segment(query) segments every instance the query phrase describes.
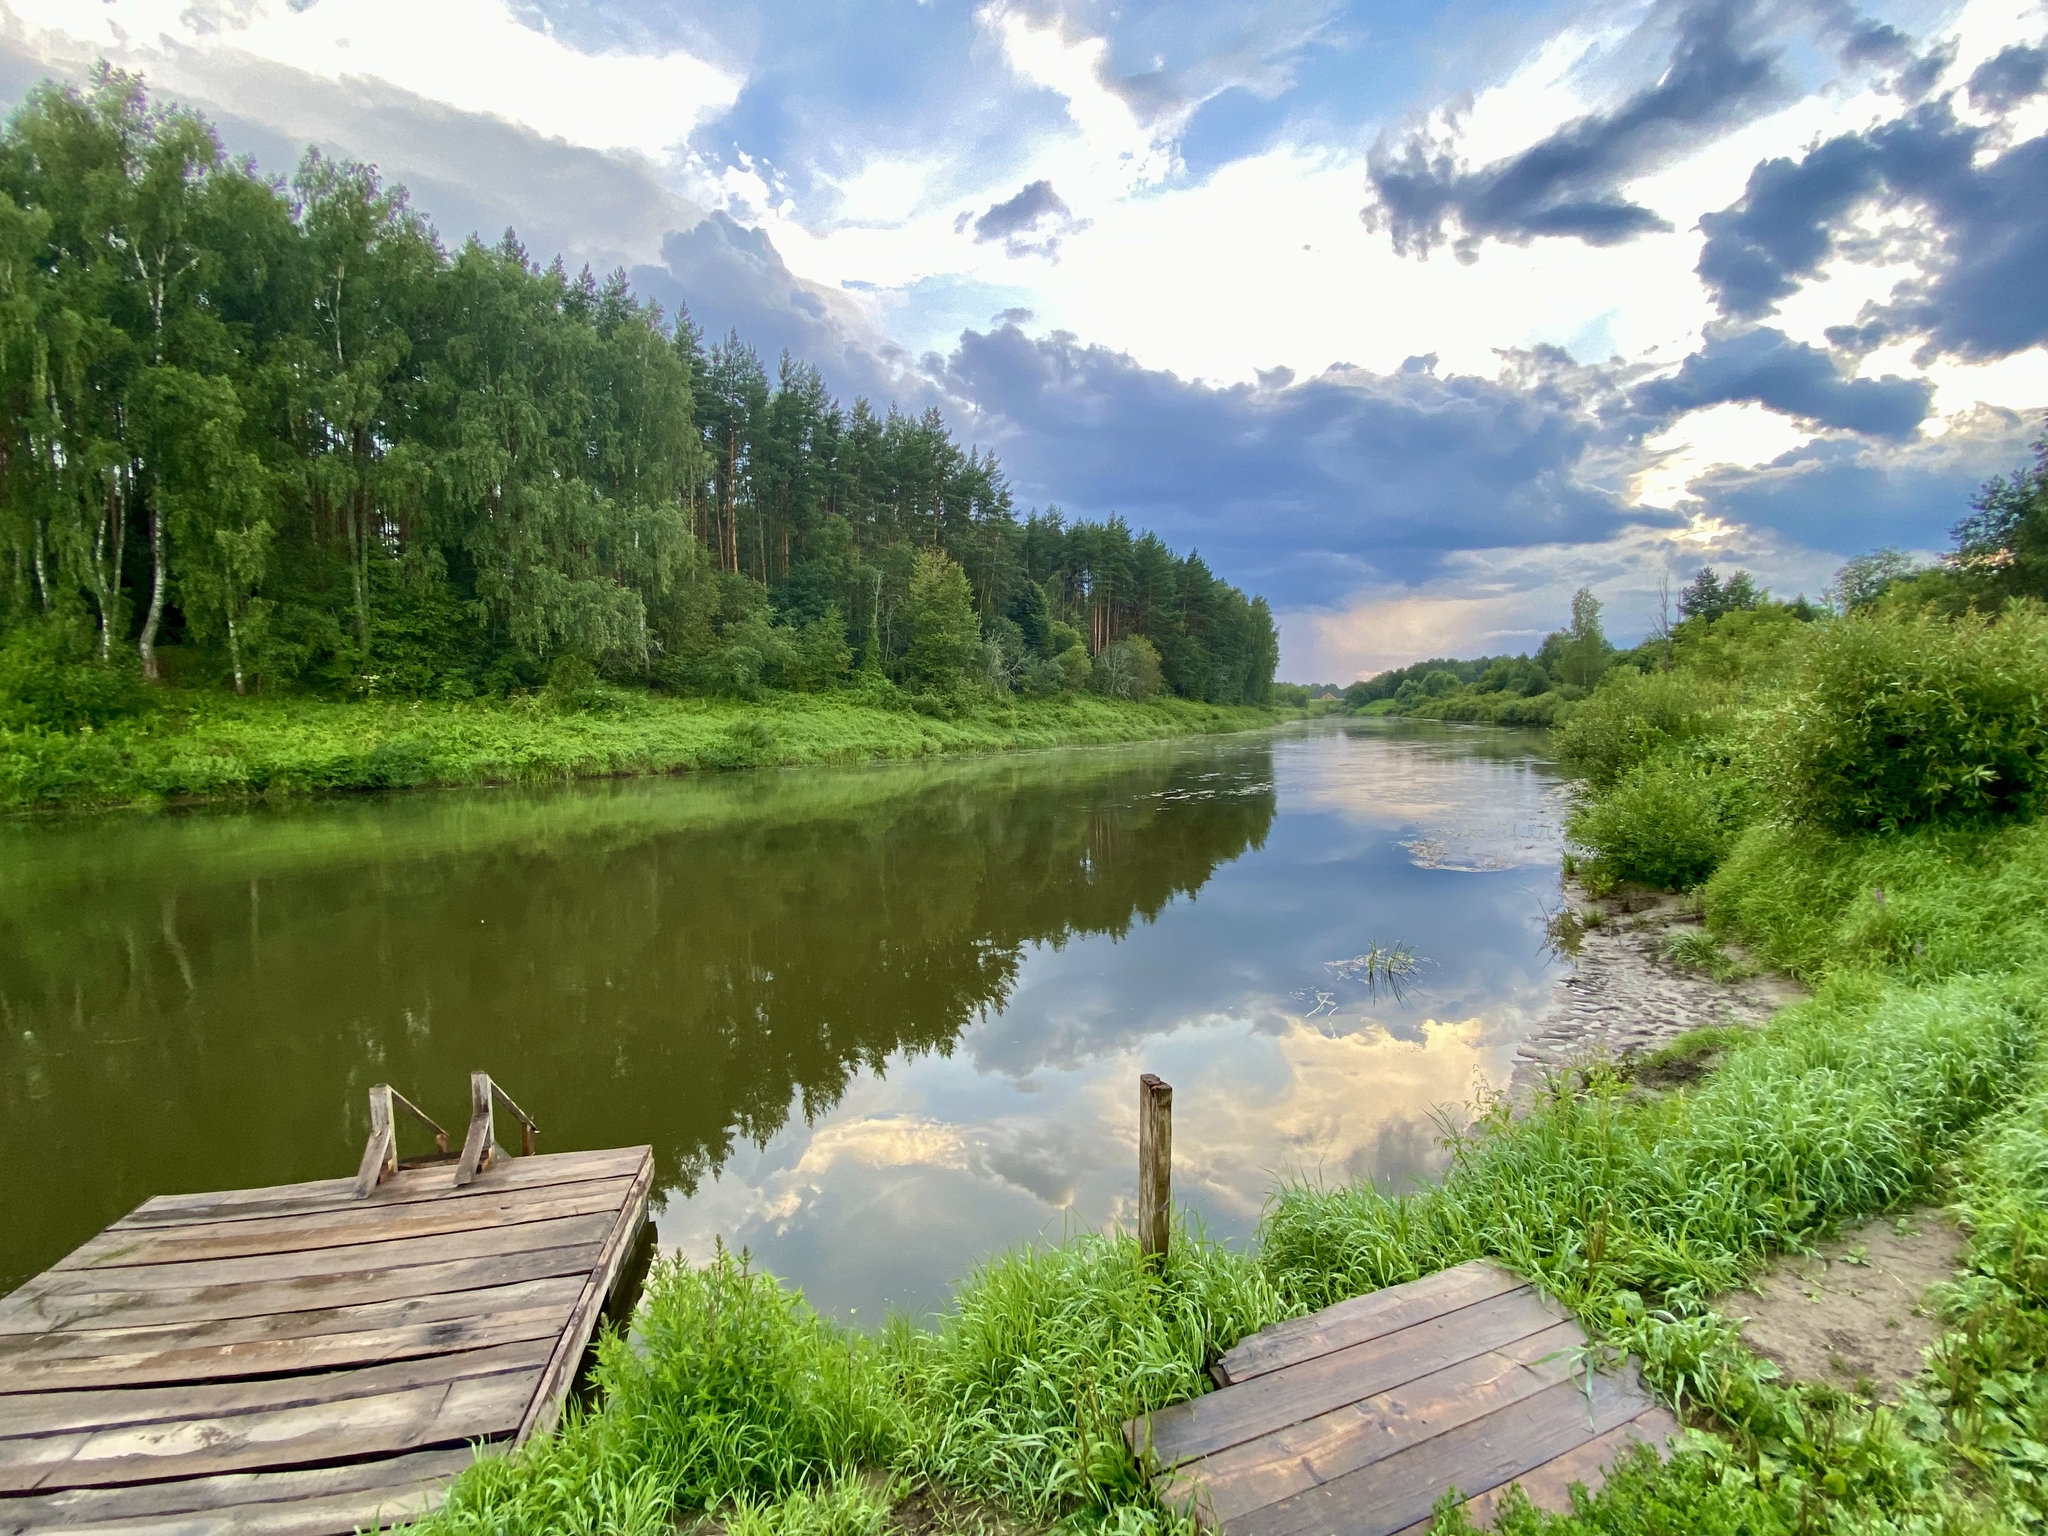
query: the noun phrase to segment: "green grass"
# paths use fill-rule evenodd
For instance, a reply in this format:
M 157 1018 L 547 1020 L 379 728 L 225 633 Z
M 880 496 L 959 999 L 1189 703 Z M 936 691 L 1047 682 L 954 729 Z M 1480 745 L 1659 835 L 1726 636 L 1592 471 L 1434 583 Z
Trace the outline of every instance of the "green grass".
M 854 694 L 777 695 L 758 701 L 665 698 L 608 691 L 604 709 L 564 711 L 540 696 L 506 701 L 324 701 L 305 699 L 236 699 L 215 694 L 172 694 L 147 714 L 86 731 L 0 730 L 0 810 L 107 807 L 177 801 L 241 801 L 416 786 L 556 782 L 579 778 L 749 767 L 847 763 L 1124 742 L 1255 728 L 1289 716 L 1286 711 L 1198 704 L 1171 698 L 1129 704 L 1087 695 L 926 712 L 895 696 L 870 700 Z

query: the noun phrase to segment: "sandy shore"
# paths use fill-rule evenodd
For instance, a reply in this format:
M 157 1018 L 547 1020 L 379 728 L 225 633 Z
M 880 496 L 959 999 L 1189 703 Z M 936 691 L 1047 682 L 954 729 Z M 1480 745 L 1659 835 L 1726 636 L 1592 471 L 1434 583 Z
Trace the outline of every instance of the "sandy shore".
M 1665 961 L 1662 950 L 1672 937 L 1701 928 L 1685 897 L 1627 892 L 1600 900 L 1568 882 L 1563 891 L 1570 908 L 1600 916 L 1579 941 L 1571 972 L 1556 984 L 1551 1004 L 1534 1032 L 1518 1047 L 1509 1095 L 1526 1100 L 1549 1071 L 1596 1055 L 1614 1059 L 1653 1050 L 1680 1035 L 1703 1026 L 1758 1023 L 1809 993 L 1794 980 L 1766 973 L 1727 983 Z M 1748 961 L 1738 946 L 1729 945 L 1726 952 L 1739 963 Z

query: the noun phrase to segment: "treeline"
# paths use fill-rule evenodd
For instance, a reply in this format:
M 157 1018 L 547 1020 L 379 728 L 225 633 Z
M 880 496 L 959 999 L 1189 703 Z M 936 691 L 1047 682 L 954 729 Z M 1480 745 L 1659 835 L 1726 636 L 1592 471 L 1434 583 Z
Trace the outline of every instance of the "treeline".
M 108 671 L 247 690 L 458 697 L 552 685 L 570 694 L 611 683 L 726 693 L 886 679 L 930 696 L 1082 689 L 1135 698 L 1158 688 L 1221 704 L 1267 699 L 1278 646 L 1268 606 L 1120 520 L 1068 523 L 1057 510 L 1020 516 L 996 459 L 957 443 L 936 409 L 915 416 L 832 399 L 815 367 L 784 354 L 773 371 L 735 335 L 709 345 L 684 312 L 671 319 L 612 277 L 537 264 L 513 238 L 446 251 L 430 225 L 370 169 L 308 153 L 287 185 L 227 159 L 205 120 L 151 105 L 137 79 L 103 68 L 89 92 L 39 86 L 0 134 L 0 635 L 12 635 L 12 677 L 88 660 Z

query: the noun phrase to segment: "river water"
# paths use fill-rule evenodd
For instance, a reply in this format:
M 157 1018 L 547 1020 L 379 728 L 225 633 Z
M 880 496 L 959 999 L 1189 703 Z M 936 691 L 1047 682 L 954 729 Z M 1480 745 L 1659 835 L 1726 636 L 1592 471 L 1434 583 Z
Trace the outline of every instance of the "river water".
M 1555 967 L 1542 946 L 1543 905 L 1554 894 L 1563 796 L 1538 734 L 1393 722 L 1346 722 L 1243 737 L 902 766 L 776 771 L 517 790 L 433 792 L 284 809 L 0 824 L 0 1293 L 153 1194 L 352 1175 L 367 1127 L 365 1089 L 387 1080 L 461 1137 L 470 1068 L 489 1069 L 542 1125 L 541 1150 L 652 1143 L 662 1245 L 698 1257 L 723 1238 L 846 1319 L 930 1310 L 981 1257 L 1018 1243 L 1133 1216 L 1136 1077 L 1151 1070 L 1175 1085 L 1175 1195 L 1218 1237 L 1247 1236 L 1277 1180 L 1369 1178 L 1399 1189 L 1440 1166 L 1439 1121 L 1507 1077 L 1514 1048 L 1547 1001 Z M 1344 961 L 1401 942 L 1421 962 L 1400 996 L 1368 984 Z

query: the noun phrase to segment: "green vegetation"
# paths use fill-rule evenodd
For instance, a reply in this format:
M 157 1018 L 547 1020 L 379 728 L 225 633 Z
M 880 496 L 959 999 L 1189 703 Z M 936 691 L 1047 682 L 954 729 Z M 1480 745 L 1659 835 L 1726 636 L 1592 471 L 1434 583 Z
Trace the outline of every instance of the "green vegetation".
M 512 237 L 451 251 L 373 170 L 308 153 L 287 187 L 226 158 L 209 124 L 189 112 L 151 107 L 136 79 L 103 69 L 88 92 L 38 86 L 0 131 L 0 733 L 0 754 L 51 763 L 13 802 L 192 791 L 189 772 L 74 752 L 52 738 L 131 720 L 135 737 L 188 733 L 204 693 L 379 703 L 547 696 L 554 705 L 620 713 L 620 695 L 731 698 L 906 691 L 932 714 L 986 722 L 992 705 L 1089 693 L 1132 704 L 1163 694 L 1210 706 L 1269 701 L 1278 645 L 1268 606 L 1120 520 L 1068 523 L 1056 508 L 1021 516 L 994 456 L 957 443 L 936 408 L 917 416 L 831 399 L 815 367 L 785 355 L 772 371 L 737 335 L 708 346 L 691 320 L 637 300 L 624 280 L 535 262 Z M 298 772 L 289 714 L 274 745 L 272 781 Z M 342 770 L 335 784 L 406 782 L 411 758 L 387 774 Z M 571 731 L 542 754 L 572 760 L 585 748 Z M 629 746 L 595 753 L 615 772 L 635 757 Z
M 934 711 L 879 680 L 868 690 L 738 699 L 673 699 L 625 689 L 608 692 L 599 707 L 563 707 L 546 693 L 505 701 L 342 701 L 169 694 L 148 714 L 87 731 L 25 730 L 0 739 L 0 809 L 133 805 L 184 799 L 236 800 L 416 786 L 551 781 L 582 777 L 864 761 L 1122 742 L 1259 727 L 1276 718 L 1271 709 L 1206 705 L 1161 695 L 1143 703 L 1079 694 L 1039 700 L 987 700 Z
M 1704 1030 L 1633 1066 L 1560 1079 L 1524 1112 L 1484 1103 L 1435 1188 L 1392 1198 L 1369 1186 L 1283 1188 L 1249 1251 L 1222 1250 L 1185 1231 L 1163 1273 L 1149 1277 L 1128 1239 L 1092 1235 L 993 1261 L 929 1329 L 898 1319 L 877 1336 L 839 1331 L 729 1254 L 704 1269 L 665 1265 L 653 1279 L 636 1350 L 606 1345 L 601 1406 L 521 1457 L 472 1472 L 432 1530 L 665 1530 L 676 1509 L 723 1509 L 751 1530 L 876 1529 L 892 1478 L 989 1501 L 1008 1518 L 1130 1533 L 1181 1525 L 1148 1500 L 1114 1434 L 1121 1417 L 1202 1390 L 1205 1360 L 1256 1326 L 1482 1255 L 1501 1259 L 1565 1299 L 1610 1355 L 1629 1351 L 1696 1429 L 1667 1464 L 1640 1453 L 1563 1518 L 1511 1503 L 1500 1526 L 1514 1535 L 2033 1531 L 2048 1521 L 2048 1061 L 2048 823 L 2019 784 L 2037 714 L 2010 676 L 2048 667 L 2038 612 L 1984 586 L 1986 616 L 1949 619 L 1884 594 L 1837 617 L 1798 613 L 1734 582 L 1716 584 L 1755 605 L 1688 614 L 1670 635 L 1669 668 L 1608 670 L 1565 733 L 1586 774 L 1577 825 L 1596 882 L 1658 865 L 1701 892 L 1710 927 L 1673 960 L 1712 967 L 1725 938 L 1814 982 L 1814 996 L 1759 1030 Z M 1949 1293 L 1928 1373 L 1895 1405 L 1782 1379 L 1746 1350 L 1714 1300 L 1847 1220 L 1931 1200 L 1954 1203 L 1971 1225 L 1969 1271 Z M 1949 766 L 1983 793 L 1929 795 L 1838 752 L 1845 721 L 1903 720 L 1889 746 Z M 1711 847 L 1649 794 L 1661 782 L 1725 807 Z M 1915 678 L 1939 679 L 1958 708 L 1886 715 Z M 1438 1532 L 1466 1528 L 1447 1498 Z

